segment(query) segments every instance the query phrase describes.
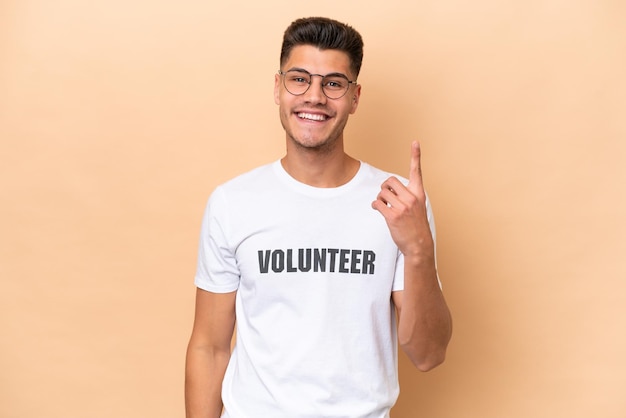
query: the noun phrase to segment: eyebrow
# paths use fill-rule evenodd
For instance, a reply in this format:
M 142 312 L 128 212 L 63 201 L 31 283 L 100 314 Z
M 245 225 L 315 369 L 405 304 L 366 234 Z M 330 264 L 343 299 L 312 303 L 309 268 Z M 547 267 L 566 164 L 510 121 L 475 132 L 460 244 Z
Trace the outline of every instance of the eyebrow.
M 330 76 L 338 76 L 346 78 L 347 80 L 351 79 L 345 74 L 338 72 L 330 72 L 332 73 L 324 74 L 314 74 L 317 75 L 321 75 L 325 77 Z M 295 71 L 307 73 L 307 74 L 312 75 L 312 73 L 307 70 L 303 68 L 297 67 L 292 67 L 287 70 L 288 71 Z

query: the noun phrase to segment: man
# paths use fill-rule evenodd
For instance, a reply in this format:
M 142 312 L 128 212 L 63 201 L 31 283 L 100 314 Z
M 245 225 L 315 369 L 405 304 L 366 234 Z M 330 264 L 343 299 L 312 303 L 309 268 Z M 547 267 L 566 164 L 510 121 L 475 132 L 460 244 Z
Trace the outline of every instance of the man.
M 357 110 L 362 87 L 356 82 L 363 55 L 362 37 L 352 27 L 324 17 L 295 20 L 285 31 L 278 72 L 275 76 L 274 97 L 286 135 L 286 155 L 280 160 L 240 176 L 216 188 L 210 197 L 203 221 L 196 278 L 197 291 L 195 321 L 187 352 L 186 379 L 187 418 L 265 418 L 386 418 L 399 393 L 397 370 L 397 342 L 419 370 L 426 371 L 442 363 L 451 333 L 451 319 L 437 279 L 432 214 L 421 180 L 419 145 L 413 143 L 408 183 L 345 154 L 342 133 L 350 115 Z M 237 324 L 236 344 L 231 356 L 231 342 Z

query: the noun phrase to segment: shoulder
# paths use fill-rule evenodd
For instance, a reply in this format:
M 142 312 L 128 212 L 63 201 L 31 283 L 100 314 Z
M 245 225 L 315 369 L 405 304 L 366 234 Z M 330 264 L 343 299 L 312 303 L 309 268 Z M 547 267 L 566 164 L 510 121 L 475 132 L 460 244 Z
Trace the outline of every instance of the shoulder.
M 382 183 L 384 181 L 390 177 L 395 177 L 399 179 L 403 184 L 408 184 L 408 179 L 398 174 L 383 170 L 368 163 L 361 161 L 361 169 L 366 177 L 374 181 L 378 181 Z
M 230 179 L 218 186 L 219 189 L 234 190 L 244 188 L 248 188 L 258 183 L 267 182 L 268 178 L 274 176 L 274 166 L 277 162 L 273 162 L 255 168 L 241 174 L 231 179 Z
M 234 177 L 216 186 L 209 195 L 207 209 L 211 208 L 212 211 L 216 211 L 220 207 L 225 208 L 231 205 L 227 202 L 234 204 L 241 203 L 240 201 L 249 202 L 255 197 L 255 193 L 261 193 L 267 189 L 268 184 L 272 184 L 272 176 L 275 176 L 273 165 L 276 163 L 270 163 L 255 168 Z
M 238 175 L 218 185 L 211 194 L 212 196 L 217 195 L 227 196 L 234 198 L 238 196 L 247 198 L 248 199 L 271 188 L 273 184 L 276 184 L 275 162 L 260 166 Z

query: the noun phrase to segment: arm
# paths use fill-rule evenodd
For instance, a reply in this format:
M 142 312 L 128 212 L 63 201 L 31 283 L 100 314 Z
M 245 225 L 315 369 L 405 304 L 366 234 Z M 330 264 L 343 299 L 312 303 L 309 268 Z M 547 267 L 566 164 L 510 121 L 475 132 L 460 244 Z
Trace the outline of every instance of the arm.
M 409 184 L 405 187 L 399 180 L 393 177 L 385 181 L 381 187 L 381 191 L 371 206 L 384 216 L 394 241 L 404 256 L 404 290 L 391 294 L 398 313 L 398 335 L 400 346 L 419 370 L 428 371 L 443 362 L 452 330 L 451 316 L 439 285 L 436 272 L 434 243 L 427 218 L 426 205 L 426 195 L 423 188 L 420 163 L 420 151 L 418 143 L 413 143 L 412 150 Z
M 448 343 L 451 337 L 452 323 L 450 314 L 435 276 L 434 285 L 428 274 L 419 266 L 408 263 L 405 258 L 405 290 L 393 292 L 392 296 L 398 315 L 398 337 L 400 345 L 415 366 L 422 371 L 429 371 L 444 361 Z
M 196 299 L 195 318 L 191 337 L 187 348 L 185 378 L 185 402 L 187 418 L 219 418 L 222 411 L 221 388 L 226 368 L 230 358 L 231 342 L 235 325 L 235 292 L 221 294 L 205 291 L 197 288 Z

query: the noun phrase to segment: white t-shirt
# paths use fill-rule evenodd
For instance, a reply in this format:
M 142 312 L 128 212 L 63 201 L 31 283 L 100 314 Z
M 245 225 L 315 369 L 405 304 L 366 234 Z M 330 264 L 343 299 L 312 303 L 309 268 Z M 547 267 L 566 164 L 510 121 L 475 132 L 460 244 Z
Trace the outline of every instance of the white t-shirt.
M 222 396 L 225 409 L 224 418 L 386 418 L 399 393 L 397 369 L 397 341 L 394 308 L 391 299 L 392 291 L 403 290 L 403 257 L 392 239 L 383 216 L 371 207 L 383 181 L 391 175 L 363 162 L 351 182 L 336 188 L 316 188 L 300 183 L 286 173 L 280 160 L 237 177 L 216 188 L 209 199 L 202 225 L 197 272 L 195 279 L 196 286 L 207 291 L 221 293 L 237 290 L 236 303 L 237 330 L 235 347 L 223 381 Z M 434 224 L 429 203 L 428 216 L 434 237 Z

